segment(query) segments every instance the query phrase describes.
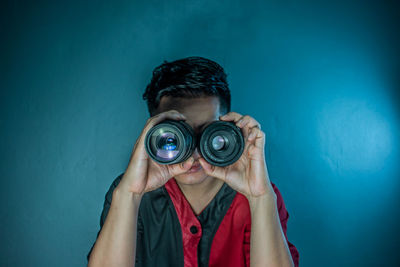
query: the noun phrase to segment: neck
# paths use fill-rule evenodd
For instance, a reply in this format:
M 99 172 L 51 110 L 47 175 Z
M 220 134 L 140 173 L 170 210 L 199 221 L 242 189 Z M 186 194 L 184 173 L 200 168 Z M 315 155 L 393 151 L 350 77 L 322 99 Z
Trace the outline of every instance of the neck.
M 177 183 L 183 193 L 190 204 L 199 203 L 206 205 L 213 199 L 218 192 L 222 186 L 224 182 L 220 179 L 208 176 L 204 181 L 198 184 L 189 185 L 180 183 L 177 180 Z

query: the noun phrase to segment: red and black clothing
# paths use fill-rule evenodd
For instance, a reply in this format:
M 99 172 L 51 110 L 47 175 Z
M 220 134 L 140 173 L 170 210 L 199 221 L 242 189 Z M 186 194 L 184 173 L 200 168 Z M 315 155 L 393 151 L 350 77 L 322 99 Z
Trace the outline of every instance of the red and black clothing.
M 208 266 L 219 267 L 226 266 L 235 267 L 250 266 L 250 245 L 251 215 L 247 198 L 224 183 L 216 195 L 203 211 L 199 215 L 195 215 L 184 195 L 173 177 L 164 186 L 143 195 L 139 209 L 137 235 L 136 266 L 143 266 L 204 267 Z M 287 221 L 289 216 L 280 193 L 276 186 L 271 182 L 277 198 L 277 205 L 281 223 L 295 266 L 299 265 L 299 253 L 295 246 L 287 240 Z M 97 234 L 98 236 L 103 225 L 111 204 L 113 191 L 123 176 L 123 172 L 112 183 L 106 195 L 103 209 L 100 220 L 100 229 Z M 94 244 L 87 256 L 88 260 Z

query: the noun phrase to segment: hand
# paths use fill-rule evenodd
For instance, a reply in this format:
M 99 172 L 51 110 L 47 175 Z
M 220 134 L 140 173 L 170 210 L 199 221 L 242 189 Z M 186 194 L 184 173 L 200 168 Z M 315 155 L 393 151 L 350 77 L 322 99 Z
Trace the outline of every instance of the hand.
M 235 190 L 245 195 L 247 198 L 252 197 L 258 197 L 266 194 L 270 194 L 274 195 L 274 191 L 270 182 L 264 155 L 265 137 L 265 133 L 261 131 L 261 126 L 255 119 L 247 115 L 243 116 L 235 112 L 230 112 L 220 117 L 220 120 L 227 121 L 233 121 L 242 131 L 245 141 L 245 145 L 243 153 L 237 161 L 231 165 L 222 167 L 212 165 L 206 162 L 204 158 L 200 158 L 199 161 L 207 175 L 218 178 L 222 180 Z
M 129 164 L 118 187 L 124 189 L 122 190 L 138 194 L 142 194 L 146 192 L 154 190 L 162 186 L 171 178 L 177 175 L 187 172 L 191 167 L 194 161 L 193 157 L 191 157 L 184 162 L 175 164 L 162 165 L 157 163 L 150 158 L 145 149 L 144 143 L 147 132 L 154 126 L 165 119 L 182 120 L 186 119 L 184 115 L 175 110 L 171 110 L 156 115 L 148 119 L 140 136 L 135 143 Z

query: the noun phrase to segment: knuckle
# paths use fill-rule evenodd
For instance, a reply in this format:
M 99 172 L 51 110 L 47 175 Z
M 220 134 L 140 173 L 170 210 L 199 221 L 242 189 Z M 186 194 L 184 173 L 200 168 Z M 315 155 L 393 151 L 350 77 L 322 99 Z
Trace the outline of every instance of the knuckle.
M 245 115 L 244 118 L 249 121 L 249 122 L 255 126 L 259 127 L 259 123 L 252 117 L 248 115 Z
M 259 123 L 253 118 L 254 117 L 248 116 L 249 120 L 253 121 L 252 122 L 252 123 L 257 124 Z
M 227 113 L 228 116 L 235 117 L 241 117 L 241 115 L 235 112 L 231 111 L 232 112 Z

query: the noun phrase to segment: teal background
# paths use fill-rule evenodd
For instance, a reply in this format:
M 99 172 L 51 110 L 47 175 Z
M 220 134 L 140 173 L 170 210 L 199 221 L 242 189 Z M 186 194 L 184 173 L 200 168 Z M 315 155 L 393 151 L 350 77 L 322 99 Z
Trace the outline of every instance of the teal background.
M 113 179 L 125 170 L 134 144 L 148 116 L 145 104 L 141 97 L 155 67 L 163 62 L 194 55 L 204 56 L 219 62 L 226 70 L 232 94 L 233 111 L 250 115 L 260 122 L 266 134 L 266 152 L 270 178 L 280 189 L 290 216 L 288 223 L 288 238 L 300 251 L 300 266 L 400 266 L 399 223 L 400 160 L 399 33 L 399 6 L 396 1 L 170 1 L 9 1 L 1 3 L 0 114 L 0 266 L 86 266 L 86 255 L 95 239 L 105 194 Z

